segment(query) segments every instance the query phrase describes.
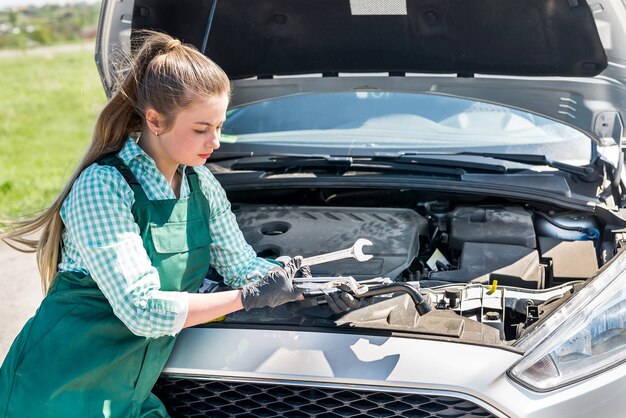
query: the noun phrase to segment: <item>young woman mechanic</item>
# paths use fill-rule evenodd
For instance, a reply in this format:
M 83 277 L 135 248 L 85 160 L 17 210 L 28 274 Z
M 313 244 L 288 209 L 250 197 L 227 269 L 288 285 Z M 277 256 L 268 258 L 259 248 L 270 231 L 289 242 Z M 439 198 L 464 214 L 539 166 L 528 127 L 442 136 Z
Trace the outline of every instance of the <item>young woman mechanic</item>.
M 1 237 L 36 249 L 46 296 L 34 317 L 30 319 L 14 342 L 0 370 L 0 417 L 123 417 L 168 416 L 162 404 L 151 391 L 173 347 L 176 335 L 183 329 L 243 308 L 271 307 L 299 299 L 300 293 L 292 287 L 292 278 L 299 269 L 301 257 L 296 257 L 283 268 L 257 257 L 238 228 L 223 190 L 203 163 L 219 145 L 220 133 L 229 101 L 230 83 L 224 72 L 201 53 L 164 34 L 149 34 L 125 78 L 97 120 L 93 142 L 65 190 L 51 207 L 35 220 L 22 223 Z M 235 290 L 209 294 L 197 293 L 211 263 Z M 25 236 L 41 228 L 43 232 L 38 242 L 28 241 Z M 261 280 L 246 279 L 256 274 Z

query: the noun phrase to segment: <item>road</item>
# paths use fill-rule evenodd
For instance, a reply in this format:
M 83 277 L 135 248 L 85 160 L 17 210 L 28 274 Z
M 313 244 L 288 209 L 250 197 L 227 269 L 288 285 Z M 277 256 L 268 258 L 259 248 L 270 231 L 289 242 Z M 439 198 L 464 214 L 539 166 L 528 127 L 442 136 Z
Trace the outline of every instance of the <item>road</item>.
M 34 254 L 24 254 L 12 249 L 0 240 L 0 290 L 0 319 L 0 361 L 4 360 L 12 342 L 28 319 L 34 314 L 42 299 L 39 275 Z

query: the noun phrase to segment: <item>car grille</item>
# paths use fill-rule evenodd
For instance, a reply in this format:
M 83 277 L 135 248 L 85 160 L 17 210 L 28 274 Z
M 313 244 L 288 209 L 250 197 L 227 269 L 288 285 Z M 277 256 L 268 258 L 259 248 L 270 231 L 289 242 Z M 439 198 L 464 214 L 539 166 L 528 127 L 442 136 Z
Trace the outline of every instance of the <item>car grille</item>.
M 320 417 L 444 417 L 448 418 L 467 417 L 493 417 L 490 413 L 472 402 L 454 397 L 394 392 L 378 392 L 355 389 L 345 389 L 276 384 L 249 383 L 168 378 L 160 378 L 153 392 L 162 400 L 172 417 Z

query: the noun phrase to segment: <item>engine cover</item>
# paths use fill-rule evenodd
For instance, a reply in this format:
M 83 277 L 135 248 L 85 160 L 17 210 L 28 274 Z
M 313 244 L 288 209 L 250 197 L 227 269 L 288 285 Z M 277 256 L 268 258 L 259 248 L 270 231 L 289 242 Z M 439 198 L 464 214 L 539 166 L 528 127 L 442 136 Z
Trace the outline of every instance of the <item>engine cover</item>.
M 352 276 L 356 279 L 366 279 L 380 276 L 394 278 L 407 268 L 419 250 L 419 235 L 427 233 L 427 220 L 411 209 L 356 208 L 342 207 L 276 207 L 243 205 L 234 210 L 239 225 L 247 241 L 261 257 L 272 258 L 285 255 L 292 256 L 301 255 L 305 257 L 350 248 L 358 238 L 366 238 L 373 242 L 372 246 L 364 247 L 364 253 L 373 255 L 373 259 L 360 263 L 353 259 L 348 259 L 312 266 L 312 273 L 316 276 L 329 276 L 335 274 Z

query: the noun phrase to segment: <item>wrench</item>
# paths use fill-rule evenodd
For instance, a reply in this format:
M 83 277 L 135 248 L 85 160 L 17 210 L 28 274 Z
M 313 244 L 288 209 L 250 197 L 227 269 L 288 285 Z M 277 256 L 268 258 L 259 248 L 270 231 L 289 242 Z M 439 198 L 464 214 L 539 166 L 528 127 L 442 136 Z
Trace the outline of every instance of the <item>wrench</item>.
M 307 294 L 323 294 L 329 291 L 333 291 L 341 285 L 346 286 L 355 295 L 360 295 L 369 291 L 369 286 L 375 286 L 388 285 L 393 283 L 392 279 L 385 277 L 379 277 L 360 281 L 356 281 L 352 276 L 331 276 L 329 277 L 308 277 L 294 278 L 293 281 L 295 287 Z
M 355 243 L 353 246 L 347 249 L 333 252 L 305 258 L 302 261 L 301 266 L 310 266 L 329 262 L 347 258 L 353 258 L 360 262 L 366 261 L 372 258 L 374 256 L 364 254 L 362 250 L 363 246 L 368 245 L 374 245 L 371 241 L 366 239 L 360 238 Z M 281 256 L 276 258 L 277 261 L 285 265 L 292 259 L 288 256 Z
M 341 285 L 345 285 L 353 294 L 358 295 L 365 293 L 369 290 L 368 286 L 362 284 L 358 282 L 351 276 L 342 276 L 338 277 L 319 277 L 311 278 L 313 277 L 294 278 L 293 281 L 295 287 L 304 292 L 313 294 L 316 293 L 325 293 L 331 291 L 335 291 L 335 288 Z
M 363 247 L 367 245 L 374 245 L 371 241 L 366 239 L 360 238 L 355 243 L 353 246 L 347 249 L 324 254 L 305 258 L 302 261 L 302 266 L 310 266 L 348 258 L 353 258 L 360 262 L 366 261 L 372 258 L 374 255 L 364 254 L 363 251 Z

